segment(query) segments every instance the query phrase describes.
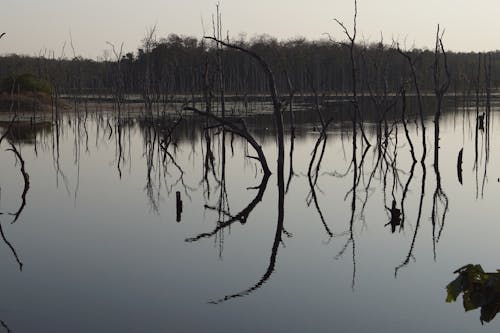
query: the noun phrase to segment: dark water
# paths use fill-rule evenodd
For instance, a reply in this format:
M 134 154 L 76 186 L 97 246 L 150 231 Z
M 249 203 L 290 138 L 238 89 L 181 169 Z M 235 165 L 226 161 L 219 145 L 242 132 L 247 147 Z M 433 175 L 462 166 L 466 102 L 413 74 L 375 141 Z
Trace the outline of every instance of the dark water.
M 258 161 L 244 156 L 255 155 L 251 147 L 240 139 L 213 129 L 210 133 L 214 170 L 205 171 L 207 144 L 202 121 L 185 120 L 176 128 L 166 156 L 157 145 L 166 128 L 153 130 L 135 118 L 124 121 L 119 129 L 112 114 L 65 114 L 57 126 L 42 126 L 24 136 L 10 137 L 23 157 L 30 182 L 25 206 L 16 222 L 11 214 L 22 206 L 23 180 L 19 164 L 5 139 L 0 146 L 1 225 L 23 268 L 6 242 L 0 247 L 1 283 L 0 329 L 7 327 L 13 332 L 306 332 L 336 331 L 341 332 L 499 332 L 499 319 L 481 325 L 479 309 L 465 313 L 460 300 L 446 304 L 446 285 L 456 277 L 453 271 L 469 263 L 480 264 L 487 272 L 498 269 L 500 174 L 496 130 L 500 124 L 493 108 L 489 132 L 478 130 L 476 151 L 475 109 L 449 109 L 444 112 L 440 124 L 440 146 L 437 167 L 434 162 L 434 125 L 431 118 L 426 120 L 427 154 L 424 168 L 419 162 L 412 166 L 410 150 L 402 125 L 393 127 L 382 158 L 376 143 L 376 126 L 365 124 L 372 147 L 366 149 L 358 131 L 355 152 L 350 121 L 334 122 L 328 129 L 323 158 L 316 173 L 316 167 L 324 142 L 320 142 L 310 173 L 315 186 L 316 206 L 308 174 L 312 152 L 319 138 L 318 121 L 303 113 L 297 115 L 298 122 L 293 154 L 293 174 L 284 197 L 283 215 L 280 219 L 276 145 L 271 116 L 248 118 L 249 130 L 261 144 L 273 174 L 267 180 Z M 400 210 L 404 196 L 404 229 L 397 225 L 393 234 L 389 223 L 392 199 Z M 418 162 L 422 154 L 421 129 L 416 127 L 413 114 L 409 127 Z M 457 176 L 457 155 L 463 147 L 463 186 Z M 284 182 L 288 182 L 290 136 L 287 132 Z M 184 206 L 177 223 L 176 195 L 179 190 Z M 230 219 L 248 206 L 248 219 Z

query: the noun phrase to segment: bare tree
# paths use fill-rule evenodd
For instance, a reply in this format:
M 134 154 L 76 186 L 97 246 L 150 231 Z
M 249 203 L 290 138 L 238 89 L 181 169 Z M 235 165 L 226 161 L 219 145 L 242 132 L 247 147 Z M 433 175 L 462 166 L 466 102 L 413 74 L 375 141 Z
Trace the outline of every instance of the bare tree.
M 421 164 L 423 165 L 425 160 L 427 151 L 426 144 L 426 135 L 423 108 L 422 96 L 420 91 L 420 87 L 417 76 L 416 65 L 416 59 L 411 58 L 410 52 L 404 51 L 400 48 L 399 44 L 396 44 L 398 53 L 404 57 L 407 61 L 410 68 L 411 75 L 414 87 L 417 95 L 417 99 L 419 112 L 420 124 L 422 131 L 422 148 L 423 150 L 421 160 Z
M 440 119 L 443 101 L 444 96 L 450 85 L 451 77 L 448 67 L 447 55 L 444 49 L 442 38 L 445 32 L 440 33 L 440 28 L 438 24 L 436 35 L 436 41 L 434 57 L 433 75 L 434 79 L 435 93 L 438 104 L 434 116 L 434 168 L 436 179 L 436 187 L 433 196 L 433 201 L 431 218 L 433 233 L 433 245 L 434 259 L 436 259 L 436 244 L 439 240 L 444 227 L 446 215 L 448 210 L 449 200 L 442 188 L 441 177 L 439 167 L 439 139 Z M 439 206 L 442 206 L 443 213 L 439 215 Z M 439 230 L 437 236 L 435 232 L 437 225 L 439 225 Z M 441 65 L 441 55 L 443 63 Z M 444 70 L 444 80 L 442 77 Z
M 361 112 L 359 106 L 358 98 L 357 93 L 357 85 L 358 77 L 357 62 L 355 58 L 355 54 L 357 31 L 357 19 L 358 11 L 357 0 L 354 0 L 354 7 L 353 24 L 352 33 L 348 30 L 344 23 L 337 19 L 334 19 L 339 25 L 342 29 L 344 33 L 347 37 L 349 41 L 347 45 L 349 48 L 349 54 L 351 66 L 352 94 L 352 103 L 354 107 L 354 113 L 353 122 L 359 124 L 363 139 L 367 146 L 370 146 L 369 140 L 368 140 L 364 130 Z

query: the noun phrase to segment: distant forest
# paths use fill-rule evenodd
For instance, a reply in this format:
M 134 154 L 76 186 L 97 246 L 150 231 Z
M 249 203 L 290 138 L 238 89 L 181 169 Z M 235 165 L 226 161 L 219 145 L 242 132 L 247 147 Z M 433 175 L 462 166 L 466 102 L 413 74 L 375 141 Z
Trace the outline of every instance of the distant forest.
M 86 59 L 76 56 L 71 59 L 53 54 L 34 56 L 10 55 L 0 57 L 0 78 L 28 73 L 51 82 L 60 94 L 112 94 L 119 90 L 122 94 L 135 94 L 143 96 L 160 96 L 180 94 L 199 94 L 208 86 L 218 89 L 221 72 L 226 94 L 242 95 L 267 93 L 268 89 L 265 75 L 253 59 L 237 50 L 220 47 L 213 41 L 170 34 L 167 38 L 157 39 L 147 38 L 136 52 L 121 52 L 119 45 L 110 45 L 108 56 L 98 60 Z M 292 86 L 296 93 L 348 93 L 352 85 L 350 54 L 348 46 L 327 39 L 316 41 L 311 41 L 301 38 L 283 41 L 267 36 L 262 36 L 249 40 L 231 40 L 232 44 L 239 45 L 260 55 L 270 65 L 276 77 L 278 89 L 286 93 Z M 378 94 L 396 92 L 409 81 L 410 76 L 408 62 L 398 51 L 396 47 L 379 42 L 370 44 L 355 44 L 355 60 L 358 73 L 359 91 L 363 93 L 374 92 Z M 479 53 L 460 53 L 447 51 L 449 70 L 452 78 L 449 93 L 471 93 L 486 86 L 486 73 L 492 73 L 488 80 L 492 89 L 497 89 L 500 85 L 500 51 L 483 54 Z M 432 92 L 434 88 L 433 74 L 434 50 L 412 49 L 406 51 L 414 61 L 420 87 L 423 92 Z M 408 90 L 413 90 L 412 85 L 408 84 Z

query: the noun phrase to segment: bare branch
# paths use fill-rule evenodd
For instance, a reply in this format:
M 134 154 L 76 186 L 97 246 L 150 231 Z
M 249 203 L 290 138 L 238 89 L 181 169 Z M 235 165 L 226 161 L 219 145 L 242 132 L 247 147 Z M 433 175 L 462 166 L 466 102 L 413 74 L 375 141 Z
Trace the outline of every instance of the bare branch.
M 236 134 L 246 139 L 254 149 L 258 155 L 258 158 L 261 163 L 263 170 L 265 174 L 272 174 L 268 166 L 267 161 L 263 152 L 262 148 L 248 131 L 244 122 L 243 119 L 238 118 L 236 121 L 231 121 L 225 118 L 219 117 L 211 113 L 205 112 L 193 107 L 184 107 L 184 110 L 191 111 L 196 113 L 207 117 L 217 121 L 225 126 L 231 131 Z

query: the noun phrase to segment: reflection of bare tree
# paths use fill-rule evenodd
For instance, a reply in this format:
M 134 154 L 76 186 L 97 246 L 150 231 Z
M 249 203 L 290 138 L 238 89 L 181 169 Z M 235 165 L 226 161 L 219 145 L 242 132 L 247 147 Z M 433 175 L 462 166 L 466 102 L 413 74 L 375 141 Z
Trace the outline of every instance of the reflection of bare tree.
M 224 126 L 228 131 L 245 139 L 255 150 L 257 156 L 246 156 L 260 162 L 263 172 L 263 176 L 260 185 L 256 187 L 259 190 L 253 200 L 244 208 L 238 213 L 234 215 L 219 204 L 216 206 L 211 206 L 205 205 L 205 208 L 219 212 L 219 220 L 215 229 L 209 232 L 200 234 L 194 237 L 186 239 L 187 242 L 193 242 L 205 238 L 211 237 L 216 235 L 226 228 L 230 227 L 233 223 L 238 221 L 243 224 L 247 221 L 249 216 L 259 203 L 261 202 L 266 189 L 269 178 L 271 174 L 265 156 L 261 147 L 250 133 L 249 133 L 245 123 L 242 119 L 231 120 L 227 118 L 219 117 L 211 113 L 204 112 L 192 107 L 186 107 L 185 110 L 190 110 L 218 122 L 219 126 Z M 285 232 L 283 227 L 284 211 L 284 201 L 285 189 L 284 180 L 283 161 L 278 161 L 278 187 L 279 191 L 278 210 L 278 221 L 275 239 L 273 243 L 269 264 L 262 278 L 253 286 L 241 292 L 226 296 L 220 299 L 209 302 L 216 304 L 235 298 L 244 296 L 249 294 L 261 287 L 270 277 L 274 270 L 278 249 L 282 239 L 282 234 Z
M 187 110 L 192 111 L 211 119 L 216 121 L 220 124 L 217 126 L 225 126 L 228 130 L 241 137 L 247 140 L 247 141 L 254 149 L 258 156 L 257 157 L 251 156 L 246 157 L 254 159 L 260 161 L 264 173 L 270 175 L 271 173 L 268 166 L 267 161 L 264 154 L 261 146 L 257 142 L 254 137 L 250 134 L 245 123 L 243 119 L 237 118 L 239 119 L 232 120 L 214 115 L 214 114 L 201 111 L 193 107 L 186 107 L 183 109 Z
M 269 258 L 269 262 L 267 267 L 264 273 L 260 279 L 254 285 L 249 288 L 242 291 L 234 294 L 228 295 L 222 298 L 215 300 L 209 302 L 213 304 L 217 304 L 236 298 L 243 297 L 250 294 L 254 292 L 263 286 L 270 278 L 275 269 L 279 247 L 282 241 L 282 236 L 284 232 L 284 198 L 285 194 L 284 181 L 283 177 L 279 178 L 278 176 L 278 190 L 279 194 L 278 203 L 278 218 L 274 241 L 271 250 L 271 254 Z M 283 176 L 283 169 L 280 175 Z
M 23 210 L 26 204 L 26 200 L 25 196 L 29 188 L 29 177 L 24 168 L 24 161 L 14 145 L 11 144 L 11 150 L 16 154 L 16 158 L 18 158 L 21 164 L 21 171 L 25 180 L 25 189 L 21 197 L 22 202 L 20 207 L 17 212 L 9 215 L 15 216 L 12 223 L 16 222 Z M 8 240 L 2 225 L 2 223 L 0 220 L 0 236 L 4 242 L 11 251 L 15 259 L 18 264 L 20 271 L 23 267 L 23 264 L 18 255 L 12 243 Z M 4 213 L 0 213 L 1 216 Z
M 352 252 L 352 258 L 353 268 L 351 284 L 351 288 L 354 289 L 355 287 L 357 266 L 356 261 L 356 244 L 354 232 L 354 226 L 357 207 L 357 189 L 360 183 L 362 177 L 364 161 L 370 147 L 365 148 L 360 161 L 358 162 L 357 152 L 358 148 L 357 143 L 357 134 L 356 123 L 353 119 L 352 124 L 352 131 L 353 135 L 352 140 L 352 162 L 351 162 L 353 170 L 352 186 L 345 196 L 346 200 L 350 193 L 351 195 L 351 211 L 348 230 L 344 234 L 348 236 L 347 241 L 335 257 L 336 260 L 342 257 L 351 244 Z
M 122 119 L 119 112 L 119 115 L 115 123 L 115 130 L 116 136 L 115 134 L 117 150 L 116 148 L 117 154 L 116 160 L 117 162 L 117 169 L 119 176 L 120 180 L 122 177 L 122 162 L 124 157 L 123 156 L 122 132 Z
M 10 241 L 7 238 L 3 229 L 3 227 L 0 220 L 0 235 L 4 243 L 8 246 L 12 253 L 15 259 L 18 264 L 20 270 L 22 270 L 23 266 L 23 264 L 18 255 L 14 247 Z
M 205 112 L 193 107 L 185 107 L 184 109 L 197 113 L 217 122 L 218 123 L 210 128 L 220 127 L 224 127 L 226 130 L 243 138 L 254 148 L 257 156 L 246 156 L 249 158 L 257 160 L 260 162 L 264 174 L 260 185 L 255 188 L 259 190 L 256 196 L 243 210 L 233 216 L 223 203 L 221 198 L 227 200 L 227 195 L 225 191 L 221 192 L 221 196 L 216 207 L 206 205 L 205 208 L 217 211 L 219 215 L 219 220 L 215 229 L 211 232 L 201 234 L 195 237 L 189 238 L 186 241 L 190 242 L 216 235 L 217 233 L 230 226 L 237 221 L 245 223 L 253 210 L 262 199 L 264 193 L 267 186 L 268 179 L 271 174 L 262 148 L 248 130 L 246 125 L 243 119 L 234 119 L 220 117 L 212 113 Z M 205 176 L 208 177 L 207 170 L 211 167 L 213 171 L 213 155 L 205 160 L 205 172 Z M 205 154 L 212 154 L 211 149 L 210 150 Z M 224 174 L 221 178 L 224 179 Z
M 15 213 L 11 213 L 10 215 L 15 217 L 11 223 L 14 224 L 19 218 L 26 205 L 26 196 L 29 190 L 30 186 L 29 176 L 25 169 L 25 162 L 21 155 L 14 145 L 11 142 L 11 148 L 7 150 L 14 152 L 15 155 L 20 164 L 20 171 L 22 175 L 24 183 L 23 191 L 21 195 L 21 204 L 17 211 Z
M 406 183 L 404 187 L 402 196 L 401 201 L 401 219 L 400 230 L 404 229 L 405 225 L 406 215 L 405 206 L 405 202 L 414 174 L 415 167 L 417 163 L 415 160 L 414 160 L 410 168 L 409 175 Z
M 444 95 L 450 86 L 450 75 L 449 73 L 447 59 L 442 40 L 442 34 L 438 25 L 436 36 L 436 40 L 434 56 L 433 73 L 435 92 L 437 100 L 437 108 L 434 114 L 434 163 L 433 167 L 436 178 L 436 186 L 433 194 L 431 218 L 432 228 L 433 251 L 434 259 L 436 261 L 436 245 L 440 238 L 444 227 L 446 215 L 448 208 L 449 200 L 442 187 L 439 164 L 440 119 L 442 108 Z M 421 190 L 419 206 L 415 229 L 413 235 L 408 254 L 401 264 L 395 268 L 395 277 L 399 270 L 409 264 L 410 259 L 413 258 L 413 253 L 421 221 L 423 201 L 425 193 L 426 168 L 424 162 L 426 147 L 424 138 L 422 143 L 423 145 L 424 155 L 421 160 L 422 172 Z M 409 55 L 403 52 L 398 47 L 398 50 L 408 61 L 412 70 L 415 86 L 418 88 L 412 60 Z M 419 106 L 421 110 L 420 94 L 417 89 L 419 100 Z M 413 175 L 413 170 L 416 163 L 413 163 L 410 175 Z M 423 120 L 421 111 L 421 121 Z M 444 78 L 442 77 L 444 72 Z
M 162 170 L 166 189 L 168 193 L 171 193 L 174 187 L 180 184 L 183 188 L 186 196 L 190 197 L 189 192 L 194 189 L 187 185 L 184 178 L 185 174 L 183 169 L 176 160 L 176 155 L 175 151 L 176 145 L 173 138 L 174 132 L 184 118 L 180 117 L 173 121 L 161 118 L 156 119 L 148 118 L 141 119 L 141 124 L 143 132 L 144 146 L 144 153 L 146 161 L 146 179 L 145 192 L 152 211 L 159 212 L 159 206 L 162 177 Z M 172 165 L 177 170 L 178 176 L 170 185 L 167 185 L 168 165 Z
M 410 169 L 409 176 L 405 185 L 402 196 L 401 203 L 401 213 L 402 211 L 400 230 L 404 229 L 405 217 L 406 217 L 404 204 L 406 199 L 410 184 L 413 178 L 415 167 L 417 162 L 414 150 L 414 146 L 410 136 L 407 124 L 406 115 L 406 92 L 404 87 L 401 92 L 402 100 L 402 121 L 406 137 L 410 147 L 410 153 L 413 161 Z
M 320 208 L 316 192 L 317 183 L 321 164 L 324 154 L 326 146 L 327 140 L 327 133 L 326 133 L 329 122 L 327 123 L 322 122 L 322 129 L 314 147 L 308 169 L 308 178 L 310 189 L 310 198 L 307 199 L 307 203 L 310 204 L 311 200 L 313 201 L 320 218 L 325 230 L 329 237 L 333 237 L 333 234 L 328 225 Z M 320 153 L 317 152 L 321 145 Z M 315 160 L 318 155 L 318 161 Z M 314 165 L 315 161 L 316 163 L 315 167 Z
M 282 235 L 285 234 L 289 235 L 284 228 L 284 203 L 285 193 L 284 170 L 284 165 L 283 161 L 278 160 L 277 178 L 278 186 L 278 217 L 275 235 L 267 268 L 261 278 L 251 287 L 240 292 L 215 300 L 209 302 L 213 304 L 217 304 L 236 298 L 243 297 L 252 293 L 262 287 L 270 278 L 275 269 L 279 247 L 282 241 Z M 253 205 L 252 209 L 255 207 L 256 203 L 260 201 L 259 195 L 262 196 L 269 175 L 265 173 L 263 178 L 264 186 L 260 184 L 258 195 L 247 208 L 251 207 Z
M 258 62 L 267 77 L 269 90 L 273 104 L 273 113 L 276 132 L 276 142 L 278 147 L 277 170 L 278 194 L 278 219 L 275 238 L 272 249 L 268 267 L 262 278 L 252 287 L 240 293 L 227 296 L 222 299 L 211 302 L 214 303 L 219 303 L 236 297 L 240 297 L 249 294 L 262 286 L 270 277 L 275 268 L 277 253 L 284 231 L 283 225 L 284 219 L 284 198 L 285 194 L 284 173 L 284 135 L 282 113 L 282 104 L 279 97 L 273 73 L 264 59 L 254 52 L 239 46 L 230 44 L 213 37 L 204 37 L 215 41 L 221 45 L 243 52 Z M 218 117 L 209 113 L 201 111 L 193 107 L 191 108 L 187 107 L 186 109 L 208 117 L 216 121 L 235 134 L 243 137 L 249 142 L 257 153 L 258 157 L 247 156 L 256 159 L 260 161 L 264 174 L 264 179 L 271 174 L 261 147 L 249 133 L 243 120 L 229 121 L 223 117 Z
M 56 104 L 55 110 L 54 125 L 55 129 L 52 133 L 52 156 L 53 164 L 56 175 L 56 186 L 59 187 L 59 178 L 61 177 L 63 183 L 69 196 L 70 192 L 69 187 L 69 183 L 67 178 L 61 167 L 60 160 L 60 138 L 62 130 L 61 126 L 64 120 L 64 119 L 59 116 L 57 105 Z
M 0 325 L 4 328 L 7 333 L 11 333 L 12 331 L 3 320 L 0 320 Z
M 347 249 L 349 245 L 352 245 L 352 253 L 353 271 L 352 276 L 351 287 L 353 290 L 355 286 L 356 268 L 356 247 L 354 235 L 354 226 L 356 207 L 356 200 L 357 202 L 356 194 L 358 182 L 358 173 L 357 150 L 357 137 L 356 124 L 353 120 L 352 132 L 353 131 L 352 145 L 353 153 L 352 152 L 353 174 L 353 178 L 352 187 L 350 191 L 352 195 L 351 206 L 351 213 L 349 221 L 348 238 L 345 244 L 335 258 L 338 259 L 344 254 Z
M 440 29 L 438 24 L 436 36 L 434 69 L 433 67 L 435 93 L 438 104 L 434 116 L 434 126 L 435 130 L 434 135 L 434 168 L 436 179 L 436 187 L 433 196 L 432 212 L 431 216 L 433 240 L 433 247 L 434 259 L 436 259 L 436 244 L 439 240 L 444 227 L 446 214 L 448 209 L 448 198 L 442 188 L 440 171 L 439 170 L 439 141 L 440 119 L 444 95 L 450 86 L 450 75 L 448 67 L 447 57 L 442 40 L 443 34 L 440 34 Z M 444 66 L 444 79 L 441 78 L 443 70 L 440 66 Z M 441 65 L 440 55 L 442 54 L 443 64 Z M 439 229 L 436 236 L 436 226 L 439 226 Z M 438 213 L 442 205 L 442 214 Z
M 366 78 L 364 82 L 369 93 L 370 99 L 374 105 L 377 116 L 376 124 L 377 134 L 377 146 L 381 149 L 383 145 L 387 145 L 389 133 L 388 116 L 390 111 L 396 106 L 398 95 L 390 95 L 388 91 L 388 70 L 389 64 L 386 58 L 387 51 L 382 36 L 380 41 L 377 45 L 373 55 L 369 59 L 366 55 L 366 48 L 361 53 L 361 58 L 363 61 L 367 70 Z M 382 136 L 382 125 L 384 125 L 384 133 Z
M 225 215 L 228 219 L 224 221 L 218 221 L 217 226 L 213 231 L 205 233 L 200 234 L 194 237 L 186 239 L 187 242 L 192 242 L 197 241 L 203 238 L 211 237 L 215 235 L 222 230 L 231 226 L 235 222 L 239 222 L 244 225 L 248 219 L 248 218 L 257 205 L 261 202 L 266 189 L 267 185 L 270 175 L 264 174 L 262 179 L 260 185 L 254 188 L 259 190 L 253 200 L 251 200 L 249 204 L 238 213 L 233 215 L 226 211 L 221 211 L 220 207 L 216 207 L 205 205 L 205 208 L 217 211 L 221 214 Z
M 417 95 L 417 99 L 419 112 L 420 124 L 422 132 L 422 149 L 423 149 L 422 153 L 421 162 L 423 163 L 425 160 L 427 151 L 426 144 L 426 135 L 424 119 L 423 108 L 422 96 L 421 94 L 417 76 L 416 65 L 417 60 L 412 58 L 410 53 L 402 50 L 398 44 L 396 45 L 398 53 L 404 57 L 407 61 L 409 65 L 411 74 L 412 81 Z
M 474 141 L 475 145 L 474 152 L 474 164 L 473 169 L 475 172 L 476 199 L 484 197 L 484 191 L 487 180 L 487 175 L 490 153 L 490 125 L 492 116 L 491 109 L 491 57 L 489 53 L 487 57 L 485 54 L 483 63 L 481 60 L 483 56 L 480 52 L 478 55 L 478 66 L 476 75 L 475 86 L 475 128 Z M 484 66 L 484 75 L 486 95 L 486 99 L 485 112 L 480 112 L 480 103 L 481 97 L 480 95 L 483 89 L 481 86 L 481 67 L 482 62 Z M 481 167 L 483 170 L 481 180 L 479 173 Z
M 397 276 L 398 271 L 402 268 L 409 264 L 410 259 L 413 258 L 413 251 L 415 246 L 416 240 L 418 234 L 422 213 L 423 200 L 425 195 L 426 170 L 425 163 L 421 163 L 422 169 L 422 173 L 421 188 L 419 204 L 418 212 L 416 222 L 415 229 L 413 235 L 412 240 L 409 251 L 406 257 L 400 265 L 395 268 L 395 276 Z
M 152 211 L 156 213 L 159 211 L 159 197 L 160 193 L 159 189 L 156 191 L 157 195 L 155 193 L 155 184 L 153 170 L 154 172 L 156 151 L 158 149 L 157 145 L 157 138 L 155 129 L 151 126 L 146 125 L 144 132 L 144 151 L 146 162 L 146 183 L 145 187 L 146 195 Z
M 448 210 L 449 200 L 445 192 L 443 191 L 441 183 L 441 177 L 439 169 L 439 155 L 435 153 L 434 170 L 436 178 L 436 187 L 433 195 L 433 199 L 431 219 L 432 225 L 433 243 L 433 247 L 434 259 L 436 259 L 436 243 L 439 242 L 445 223 L 446 214 Z M 436 227 L 439 228 L 436 236 Z M 436 146 L 434 150 L 437 150 Z M 439 212 L 442 210 L 442 213 Z

